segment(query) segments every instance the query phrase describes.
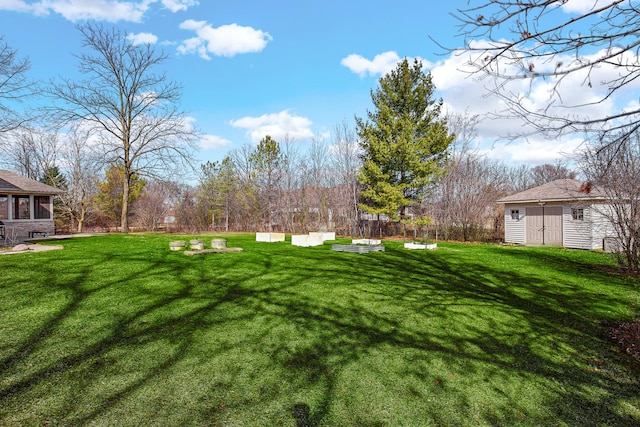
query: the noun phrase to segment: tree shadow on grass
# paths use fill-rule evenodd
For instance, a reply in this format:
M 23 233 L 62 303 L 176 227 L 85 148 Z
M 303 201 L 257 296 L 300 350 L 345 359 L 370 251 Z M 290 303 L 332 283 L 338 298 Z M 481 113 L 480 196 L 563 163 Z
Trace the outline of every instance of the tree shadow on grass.
M 94 257 L 77 268 L 73 280 L 63 281 L 55 267 L 35 266 L 50 279 L 45 287 L 65 290 L 69 295 L 65 303 L 26 335 L 23 343 L 4 357 L 0 365 L 0 408 L 0 419 L 24 415 L 18 408 L 24 399 L 49 392 L 51 378 L 63 385 L 59 402 L 45 408 L 33 407 L 37 414 L 53 414 L 66 423 L 77 425 L 105 422 L 122 410 L 133 425 L 148 417 L 158 423 L 178 411 L 184 424 L 298 425 L 354 424 L 361 425 L 433 424 L 448 425 L 477 421 L 477 425 L 586 425 L 590 420 L 605 425 L 624 425 L 630 421 L 620 409 L 620 400 L 638 396 L 638 387 L 601 360 L 593 346 L 602 344 L 589 314 L 603 302 L 601 294 L 560 283 L 543 283 L 539 277 L 493 267 L 485 255 L 459 257 L 454 253 L 409 252 L 389 247 L 385 253 L 362 255 L 280 247 L 222 257 L 185 258 L 178 254 L 117 251 Z M 91 319 L 91 315 L 105 318 L 94 327 L 101 335 L 88 339 L 84 336 L 58 354 L 56 343 L 64 339 L 71 318 Z M 136 414 L 134 401 L 144 395 L 157 406 L 157 414 Z M 96 270 L 125 269 L 96 284 Z M 544 409 L 537 412 L 520 400 L 532 395 Z M 512 382 L 520 379 L 533 389 L 520 392 Z M 193 370 L 193 376 L 183 379 L 185 366 Z M 491 256 L 512 257 L 511 253 L 498 251 Z M 196 396 L 183 402 L 180 393 Z M 386 406 L 384 400 L 404 402 Z M 548 269 L 557 268 L 551 256 Z M 34 363 L 27 373 L 18 372 Z M 43 363 L 38 359 L 50 351 Z M 179 408 L 192 402 L 193 408 Z

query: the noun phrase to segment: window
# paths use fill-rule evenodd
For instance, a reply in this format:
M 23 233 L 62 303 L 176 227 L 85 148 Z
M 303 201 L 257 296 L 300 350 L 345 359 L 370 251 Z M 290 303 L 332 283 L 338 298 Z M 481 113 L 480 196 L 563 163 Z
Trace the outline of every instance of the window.
M 8 195 L 0 195 L 0 220 L 4 219 L 8 219 L 9 208 Z
M 511 219 L 514 220 L 518 220 L 520 219 L 519 210 L 517 209 L 512 209 L 511 212 Z
M 572 216 L 573 220 L 579 221 L 583 221 L 584 219 L 584 209 L 582 208 L 572 208 Z
M 13 219 L 30 219 L 29 200 L 29 196 L 15 195 L 13 197 Z
M 50 210 L 50 196 L 34 196 L 34 219 L 50 219 L 52 218 Z

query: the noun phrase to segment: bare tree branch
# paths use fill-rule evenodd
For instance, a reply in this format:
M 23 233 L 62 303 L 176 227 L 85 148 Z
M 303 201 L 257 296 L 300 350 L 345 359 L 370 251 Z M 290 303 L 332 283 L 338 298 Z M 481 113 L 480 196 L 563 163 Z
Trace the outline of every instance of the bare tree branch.
M 610 108 L 609 104 L 618 96 L 628 95 L 626 89 L 636 84 L 640 74 L 640 40 L 637 36 L 640 26 L 640 10 L 635 1 L 623 0 L 594 1 L 591 9 L 578 12 L 567 9 L 574 4 L 566 0 L 485 0 L 453 14 L 460 23 L 460 35 L 464 37 L 464 47 L 448 50 L 468 57 L 466 71 L 486 85 L 489 95 L 496 95 L 505 106 L 504 110 L 495 112 L 492 118 L 518 118 L 528 125 L 518 134 L 504 136 L 511 139 L 535 134 L 556 137 L 572 133 L 620 134 L 622 130 L 632 131 L 640 122 L 640 107 Z M 534 85 L 544 83 L 549 96 L 543 106 L 535 106 L 528 101 Z M 512 83 L 529 82 L 529 90 L 522 93 L 521 86 L 513 91 Z M 569 94 L 575 95 L 576 90 L 583 91 L 576 101 L 569 101 Z M 597 111 L 596 107 L 607 107 L 607 112 Z M 588 110 L 579 113 L 578 108 Z

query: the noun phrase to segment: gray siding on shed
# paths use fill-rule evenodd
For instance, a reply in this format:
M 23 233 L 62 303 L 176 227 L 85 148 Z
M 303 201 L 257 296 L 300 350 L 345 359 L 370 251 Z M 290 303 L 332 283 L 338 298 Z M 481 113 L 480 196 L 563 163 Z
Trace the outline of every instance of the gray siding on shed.
M 526 244 L 542 244 L 541 230 L 549 231 L 544 233 L 544 244 L 561 244 L 568 248 L 591 249 L 602 249 L 606 240 L 610 245 L 618 238 L 610 220 L 611 205 L 607 201 L 607 190 L 599 186 L 568 179 L 561 179 L 502 198 L 497 202 L 505 205 L 505 241 Z M 583 219 L 573 219 L 572 209 L 583 209 Z M 510 216 L 512 209 L 519 209 L 521 217 L 519 221 L 512 220 Z M 545 206 L 544 223 L 543 218 L 541 206 Z M 559 230 L 561 237 L 556 236 Z
M 525 244 L 525 209 L 524 205 L 505 205 L 505 242 L 510 243 Z M 519 220 L 512 219 L 511 212 L 513 210 L 519 210 Z
M 564 237 L 564 246 L 568 248 L 583 249 L 593 249 L 592 232 L 592 210 L 590 209 L 590 205 L 580 204 L 566 204 L 563 208 Z M 575 209 L 583 209 L 584 215 L 584 220 L 574 220 L 572 210 Z
M 604 249 L 604 243 L 605 239 L 609 239 L 608 250 L 615 248 L 616 246 L 611 247 L 611 240 L 618 241 L 617 233 L 612 223 L 610 218 L 615 217 L 612 204 L 595 204 L 592 208 L 592 249 Z

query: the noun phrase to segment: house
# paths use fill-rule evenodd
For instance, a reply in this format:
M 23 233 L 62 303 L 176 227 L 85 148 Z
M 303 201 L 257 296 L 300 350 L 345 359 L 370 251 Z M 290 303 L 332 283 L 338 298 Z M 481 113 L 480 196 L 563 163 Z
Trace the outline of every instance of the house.
M 4 238 L 10 238 L 14 240 L 55 234 L 55 228 L 53 214 L 53 196 L 63 192 L 50 186 L 5 170 L 0 170 L 0 222 L 0 234 Z
M 614 239 L 615 233 L 606 215 L 610 209 L 606 192 L 603 188 L 571 179 L 561 179 L 502 198 L 497 202 L 504 204 L 505 232 L 505 242 L 532 245 L 562 246 L 568 248 L 591 249 L 604 249 Z

